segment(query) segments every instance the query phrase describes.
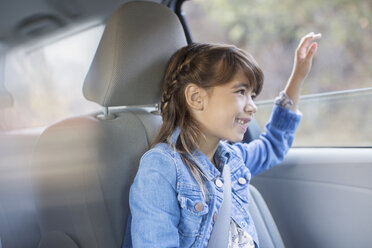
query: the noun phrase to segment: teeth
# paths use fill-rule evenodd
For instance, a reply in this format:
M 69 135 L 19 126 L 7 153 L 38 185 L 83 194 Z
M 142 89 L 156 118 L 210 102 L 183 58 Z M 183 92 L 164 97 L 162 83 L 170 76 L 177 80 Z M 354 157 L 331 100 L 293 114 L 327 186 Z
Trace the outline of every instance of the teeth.
M 242 125 L 245 123 L 243 120 L 238 120 L 238 123 Z

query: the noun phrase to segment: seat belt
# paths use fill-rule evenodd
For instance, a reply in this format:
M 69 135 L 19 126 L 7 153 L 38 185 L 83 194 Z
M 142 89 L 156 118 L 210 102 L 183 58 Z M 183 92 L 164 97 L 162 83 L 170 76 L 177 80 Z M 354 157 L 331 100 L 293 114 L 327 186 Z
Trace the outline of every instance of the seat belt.
M 217 216 L 217 219 L 214 226 L 208 243 L 207 248 L 228 248 L 231 213 L 231 196 L 232 198 L 231 191 L 231 176 L 229 164 L 225 164 L 223 171 L 224 184 L 223 199 L 220 209 Z

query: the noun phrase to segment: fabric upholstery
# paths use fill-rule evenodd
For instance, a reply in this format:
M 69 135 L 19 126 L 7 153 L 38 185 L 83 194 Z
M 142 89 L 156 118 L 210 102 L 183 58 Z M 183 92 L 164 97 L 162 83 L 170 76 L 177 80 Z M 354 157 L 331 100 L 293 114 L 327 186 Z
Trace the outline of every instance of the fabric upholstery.
M 31 188 L 32 184 L 30 177 L 30 162 L 32 151 L 38 136 L 28 133 L 19 134 L 13 135 L 0 133 L 0 234 L 3 247 L 36 247 L 40 238 L 40 232 L 37 220 L 33 196 Z M 19 237 L 21 232 L 22 238 Z
M 162 81 L 166 66 L 171 55 L 179 48 L 187 44 L 182 26 L 177 17 L 171 10 L 164 6 L 150 2 L 141 2 L 137 1 L 125 4 L 114 13 L 109 19 L 89 71 L 85 79 L 83 91 L 84 95 L 87 99 L 95 102 L 103 106 L 121 106 L 150 104 L 159 102 L 161 93 Z
M 284 244 L 281 237 L 276 225 L 270 212 L 262 196 L 259 192 L 254 186 L 250 184 L 249 186 L 250 192 L 250 203 L 249 210 L 255 224 L 260 244 L 260 248 L 284 248 Z
M 36 148 L 34 157 L 35 165 L 34 171 L 35 191 L 34 195 L 42 236 L 52 230 L 57 230 L 63 232 L 76 241 L 79 247 L 120 247 L 124 235 L 129 209 L 128 201 L 129 189 L 137 170 L 140 157 L 149 147 L 150 143 L 149 137 L 154 137 L 160 126 L 161 122 L 160 116 L 153 116 L 143 123 L 141 119 L 144 115 L 153 115 L 144 110 L 138 109 L 115 113 L 118 119 L 107 121 L 97 120 L 94 115 L 78 117 L 65 120 L 47 129 L 40 139 Z M 149 133 L 146 132 L 146 125 L 151 128 Z
M 78 247 L 74 241 L 69 237 L 65 234 L 61 232 L 56 231 L 52 231 L 52 232 L 47 233 L 42 239 L 38 247 L 39 248 L 78 248 Z

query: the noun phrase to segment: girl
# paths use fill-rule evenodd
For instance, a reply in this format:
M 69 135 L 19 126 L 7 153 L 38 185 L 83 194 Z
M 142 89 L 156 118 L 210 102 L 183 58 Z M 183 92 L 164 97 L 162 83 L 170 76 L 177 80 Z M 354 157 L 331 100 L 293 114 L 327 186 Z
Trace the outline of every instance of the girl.
M 259 242 L 256 231 L 248 210 L 249 199 L 248 184 L 252 177 L 280 163 L 291 145 L 301 116 L 297 111 L 297 107 L 301 86 L 311 67 L 313 57 L 317 49 L 317 44 L 314 40 L 320 38 L 320 34 L 310 33 L 303 37 L 296 51 L 294 66 L 287 85 L 276 101 L 271 118 L 259 139 L 247 144 L 240 143 L 257 109 L 253 101 L 260 92 L 263 84 L 263 73 L 252 57 L 234 46 L 203 44 L 191 44 L 178 50 L 170 60 L 165 76 L 161 107 L 163 124 L 151 150 L 144 154 L 140 162 L 140 166 L 130 192 L 130 206 L 132 218 L 128 227 L 133 247 L 206 247 L 210 237 L 224 198 L 224 179 L 222 175 L 223 167 L 230 168 L 231 182 L 231 213 L 228 247 L 259 247 Z M 237 142 L 231 144 L 224 141 Z

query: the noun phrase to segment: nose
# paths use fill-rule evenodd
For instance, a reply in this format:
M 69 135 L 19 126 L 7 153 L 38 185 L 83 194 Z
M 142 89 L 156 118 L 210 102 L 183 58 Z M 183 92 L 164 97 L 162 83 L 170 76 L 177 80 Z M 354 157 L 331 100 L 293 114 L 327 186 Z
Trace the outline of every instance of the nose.
M 257 107 L 254 102 L 251 96 L 248 96 L 247 99 L 245 106 L 244 111 L 251 114 L 255 114 L 257 110 Z

